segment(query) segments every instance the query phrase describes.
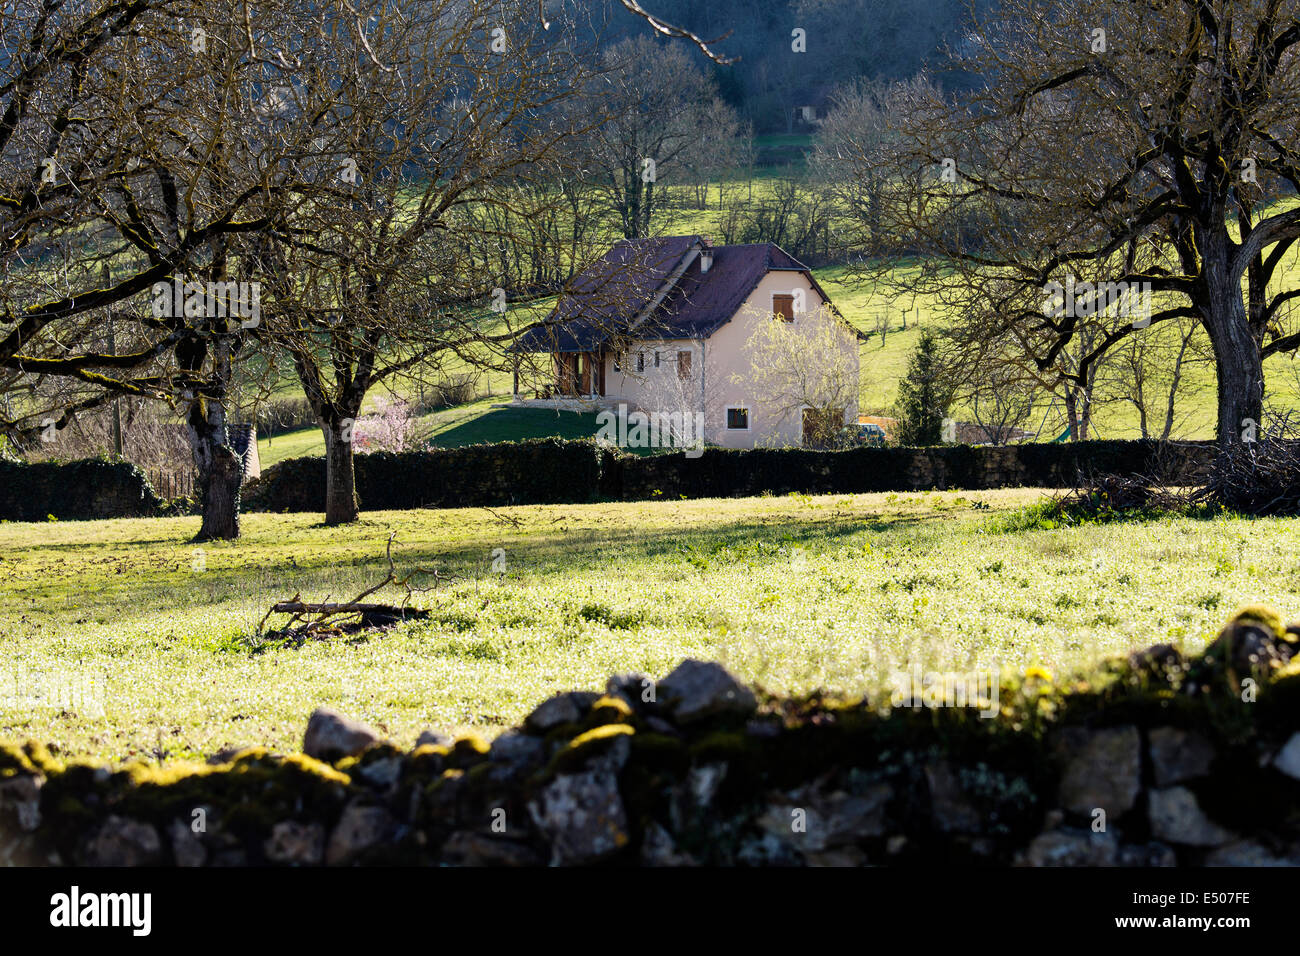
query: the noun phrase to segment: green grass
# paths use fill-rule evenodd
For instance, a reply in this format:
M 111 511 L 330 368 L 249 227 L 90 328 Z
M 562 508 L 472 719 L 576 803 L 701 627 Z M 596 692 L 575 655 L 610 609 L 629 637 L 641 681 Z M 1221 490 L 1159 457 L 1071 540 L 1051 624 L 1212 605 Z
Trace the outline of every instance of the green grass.
M 555 690 L 600 687 L 609 674 L 634 670 L 660 676 L 686 656 L 714 659 L 774 691 L 873 691 L 897 668 L 1046 667 L 1055 673 L 1088 666 L 1100 656 L 1164 641 L 1199 650 L 1238 604 L 1262 599 L 1290 612 L 1300 609 L 1295 520 L 1177 519 L 1056 529 L 1015 523 L 1015 511 L 1042 498 L 1034 490 L 627 503 L 486 509 L 369 513 L 353 528 L 326 529 L 317 515 L 246 515 L 242 541 L 193 548 L 197 518 L 0 525 L 0 737 L 51 740 L 69 754 L 203 756 L 228 745 L 259 743 L 294 751 L 313 707 L 326 704 L 373 723 L 408 745 L 423 727 L 497 733 Z M 435 567 L 459 576 L 415 597 L 432 619 L 361 639 L 335 639 L 293 648 L 266 645 L 256 637 L 258 622 L 277 598 L 347 599 L 387 573 L 382 553 L 392 531 L 399 570 Z M 499 581 L 490 570 L 493 549 L 505 548 L 508 573 Z M 44 692 L 31 688 L 32 674 L 44 675 Z
M 313 427 L 284 433 L 271 437 L 259 438 L 258 449 L 261 466 L 265 468 L 280 461 L 291 458 L 306 456 L 319 456 L 324 454 L 324 438 L 320 429 Z
M 571 439 L 592 437 L 597 429 L 596 414 L 559 410 L 501 407 L 509 402 L 509 397 L 498 397 L 434 414 L 424 423 L 429 441 L 435 446 L 450 448 L 476 444 L 549 437 Z
M 495 396 L 421 416 L 416 425 L 417 440 L 423 445 L 449 448 L 477 444 L 551 437 L 571 439 L 592 437 L 598 429 L 595 413 L 581 413 L 559 410 L 501 407 L 509 403 L 509 396 Z M 319 429 L 308 428 L 258 440 L 262 467 L 293 457 L 324 455 L 324 439 Z

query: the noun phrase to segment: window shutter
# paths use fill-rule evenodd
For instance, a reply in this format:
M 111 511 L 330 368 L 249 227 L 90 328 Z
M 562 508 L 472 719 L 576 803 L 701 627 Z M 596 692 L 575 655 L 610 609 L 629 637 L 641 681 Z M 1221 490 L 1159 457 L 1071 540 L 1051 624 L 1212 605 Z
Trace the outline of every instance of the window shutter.
M 788 322 L 794 322 L 794 296 L 791 294 L 777 294 L 773 296 L 773 318 L 782 320 Z

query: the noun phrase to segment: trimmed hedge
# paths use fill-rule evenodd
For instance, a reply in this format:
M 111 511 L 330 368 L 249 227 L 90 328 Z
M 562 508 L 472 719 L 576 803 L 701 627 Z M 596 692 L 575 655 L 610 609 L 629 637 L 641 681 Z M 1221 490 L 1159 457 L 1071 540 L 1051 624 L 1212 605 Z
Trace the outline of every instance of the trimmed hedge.
M 1216 452 L 1212 442 L 1105 441 L 1005 446 L 943 446 L 924 448 L 858 448 L 849 450 L 759 449 L 749 451 L 709 448 L 694 459 L 681 452 L 651 456 L 630 455 L 590 440 L 541 439 L 397 454 L 379 453 L 355 457 L 356 485 L 362 509 L 371 510 L 576 503 L 598 500 L 646 500 L 661 496 L 672 498 L 744 497 L 768 493 L 848 493 L 1016 487 L 1073 487 L 1081 477 L 1108 473 L 1158 478 L 1168 484 L 1199 484 L 1210 471 Z M 0 520 L 43 521 L 50 515 L 71 520 L 159 515 L 164 504 L 138 469 L 126 462 L 90 459 L 71 462 L 26 464 L 0 462 Z M 243 489 L 242 500 L 246 511 L 322 512 L 325 504 L 325 459 L 296 458 L 274 465 Z
M 370 510 L 587 502 L 602 493 L 602 461 L 613 458 L 590 441 L 568 442 L 554 438 L 420 452 L 358 454 L 354 460 L 357 494 L 363 509 Z M 326 465 L 324 457 L 292 459 L 275 464 L 245 488 L 242 499 L 245 511 L 325 511 Z
M 1196 484 L 1206 476 L 1216 453 L 1212 442 L 1166 443 L 1149 440 L 1003 446 L 944 446 L 925 448 L 860 448 L 842 451 L 791 449 L 736 450 L 708 448 L 697 459 L 678 453 L 649 456 L 628 455 L 590 441 L 538 440 L 398 454 L 375 453 L 356 457 L 356 486 L 363 510 L 585 502 L 595 500 L 645 500 L 661 496 L 673 498 L 743 497 L 769 493 L 849 493 L 1016 487 L 1073 487 L 1082 476 L 1111 473 L 1157 477 L 1170 484 Z M 244 508 L 251 511 L 324 511 L 325 459 L 298 458 L 275 464 L 245 490 Z
M 156 515 L 164 505 L 140 470 L 128 462 L 102 459 L 84 459 L 67 462 L 43 462 L 31 464 L 0 461 L 0 520 L 25 521 L 45 521 L 51 515 L 61 520 L 85 520 Z
M 1001 446 L 940 446 L 920 448 L 865 447 L 841 451 L 816 451 L 801 449 L 758 449 L 751 451 L 708 449 L 695 461 L 678 454 L 622 460 L 622 497 L 629 501 L 661 495 L 672 497 L 742 497 L 764 493 L 850 493 L 1016 487 L 1073 488 L 1082 476 L 1111 473 L 1157 477 L 1170 484 L 1196 484 L 1207 474 L 1216 453 L 1213 442 L 1177 444 L 1140 440 Z

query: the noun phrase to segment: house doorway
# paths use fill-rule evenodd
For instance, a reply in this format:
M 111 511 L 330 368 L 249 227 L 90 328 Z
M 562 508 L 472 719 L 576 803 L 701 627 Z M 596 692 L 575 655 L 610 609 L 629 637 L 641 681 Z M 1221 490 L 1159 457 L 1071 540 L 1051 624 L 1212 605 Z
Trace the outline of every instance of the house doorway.
M 558 394 L 570 397 L 603 396 L 605 392 L 605 381 L 603 353 L 597 352 L 583 352 L 579 353 L 557 353 L 556 358 L 557 379 L 556 386 Z

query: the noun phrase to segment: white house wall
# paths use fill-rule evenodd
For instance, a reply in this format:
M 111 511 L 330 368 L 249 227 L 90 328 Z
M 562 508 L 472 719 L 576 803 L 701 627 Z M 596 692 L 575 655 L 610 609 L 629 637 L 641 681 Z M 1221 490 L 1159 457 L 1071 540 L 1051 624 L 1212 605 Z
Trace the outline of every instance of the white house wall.
M 805 296 L 805 313 L 795 315 L 795 324 L 837 322 L 805 275 L 795 272 L 770 272 L 761 281 L 734 318 L 715 333 L 707 342 L 706 380 L 713 384 L 709 386 L 710 406 L 706 413 L 706 435 L 710 441 L 725 447 L 744 448 L 796 445 L 802 444 L 802 411 L 797 411 L 779 420 L 774 412 L 764 408 L 759 395 L 755 394 L 753 363 L 748 343 L 759 325 L 771 321 L 771 301 L 774 294 L 788 294 L 801 289 Z M 725 429 L 727 407 L 749 408 L 749 430 L 745 432 Z M 847 334 L 843 346 L 845 358 L 856 383 L 859 372 L 857 339 Z M 857 422 L 856 397 L 853 406 L 846 410 L 846 421 Z M 856 396 L 856 385 L 851 391 Z
M 706 441 L 725 447 L 742 448 L 799 445 L 802 441 L 802 413 L 798 411 L 781 419 L 765 407 L 754 391 L 753 365 L 748 344 L 759 323 L 771 321 L 773 295 L 804 290 L 805 311 L 794 318 L 796 323 L 836 321 L 806 276 L 797 272 L 770 272 L 763 278 L 734 317 L 703 343 L 695 340 L 667 340 L 638 342 L 626 358 L 627 368 L 615 372 L 613 356 L 606 356 L 606 402 L 626 402 L 631 410 L 681 412 L 683 399 L 689 398 L 691 412 L 705 404 Z M 749 430 L 743 431 L 726 429 L 727 408 L 742 407 L 749 409 Z M 859 372 L 857 338 L 846 334 L 842 348 L 855 381 Z M 690 383 L 678 380 L 677 351 L 692 352 Z M 636 374 L 636 350 L 646 353 L 646 371 Z M 846 413 L 846 421 L 857 422 L 856 398 Z M 661 353 L 660 368 L 654 368 L 654 352 Z

